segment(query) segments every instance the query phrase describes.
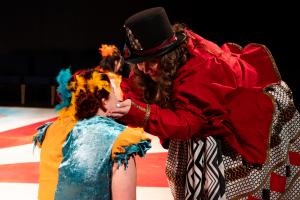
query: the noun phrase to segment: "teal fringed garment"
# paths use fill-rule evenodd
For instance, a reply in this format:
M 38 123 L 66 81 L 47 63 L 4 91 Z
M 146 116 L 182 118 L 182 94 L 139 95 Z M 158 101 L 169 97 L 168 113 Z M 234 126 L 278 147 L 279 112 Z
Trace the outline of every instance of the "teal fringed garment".
M 66 138 L 61 147 L 62 155 L 61 163 L 57 165 L 58 169 L 52 168 L 48 162 L 55 164 L 56 161 L 55 156 L 46 156 L 52 154 L 46 151 L 51 148 L 43 148 L 43 140 L 55 140 L 55 138 L 51 138 L 51 129 L 47 128 L 52 126 L 50 123 L 46 124 L 38 129 L 38 134 L 35 138 L 35 142 L 41 144 L 41 156 L 40 169 L 50 168 L 58 173 L 58 179 L 54 196 L 56 200 L 91 200 L 96 199 L 107 200 L 111 200 L 111 186 L 112 168 L 113 162 L 117 162 L 120 165 L 124 165 L 125 168 L 121 168 L 118 170 L 125 170 L 127 162 L 127 157 L 135 155 L 143 156 L 149 148 L 150 149 L 151 145 L 149 140 L 142 140 L 135 144 L 125 147 L 125 153 L 118 153 L 112 161 L 112 147 L 118 137 L 124 130 L 129 128 L 116 122 L 112 119 L 98 116 L 96 116 L 87 120 L 78 121 Z M 39 193 L 47 192 L 47 185 L 38 189 L 40 189 Z M 45 177 L 50 173 L 41 173 L 40 181 L 43 180 L 43 174 L 46 174 Z M 49 184 L 53 184 L 51 181 Z

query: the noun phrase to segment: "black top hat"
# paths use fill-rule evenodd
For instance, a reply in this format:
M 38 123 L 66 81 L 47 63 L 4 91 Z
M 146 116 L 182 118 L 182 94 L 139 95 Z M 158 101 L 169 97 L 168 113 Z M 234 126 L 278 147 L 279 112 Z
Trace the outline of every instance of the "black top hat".
M 164 8 L 160 7 L 155 7 L 137 13 L 128 18 L 125 22 L 124 27 L 125 28 L 127 37 L 126 40 L 125 52 L 124 56 L 126 62 L 131 63 L 138 63 L 159 56 L 163 55 L 171 51 L 181 44 L 185 40 L 185 36 L 182 32 L 176 33 L 173 32 L 172 27 L 169 20 Z

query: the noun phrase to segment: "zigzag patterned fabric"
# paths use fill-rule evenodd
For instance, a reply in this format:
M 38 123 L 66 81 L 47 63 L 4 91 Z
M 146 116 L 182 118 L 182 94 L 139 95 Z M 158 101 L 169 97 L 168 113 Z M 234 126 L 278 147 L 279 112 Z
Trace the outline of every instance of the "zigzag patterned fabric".
M 188 164 L 186 180 L 187 184 L 185 188 L 185 200 L 205 199 L 216 200 L 225 200 L 225 187 L 224 166 L 222 160 L 222 155 L 219 147 L 221 142 L 211 137 L 209 137 L 204 140 L 193 141 L 189 141 L 188 146 Z
M 173 196 L 175 200 L 190 200 L 207 199 L 211 200 L 234 199 L 265 200 L 272 199 L 283 199 L 296 200 L 300 199 L 300 114 L 296 109 L 293 102 L 292 91 L 282 80 L 281 83 L 265 88 L 265 92 L 272 96 L 275 106 L 268 152 L 268 158 L 265 164 L 258 166 L 251 165 L 244 160 L 227 145 L 219 139 L 209 137 L 204 140 L 183 142 L 174 140 L 170 142 L 166 171 Z

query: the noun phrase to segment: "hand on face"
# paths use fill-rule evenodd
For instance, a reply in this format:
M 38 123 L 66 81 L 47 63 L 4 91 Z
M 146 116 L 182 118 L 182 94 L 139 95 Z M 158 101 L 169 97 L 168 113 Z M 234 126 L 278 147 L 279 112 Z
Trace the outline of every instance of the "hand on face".
M 130 99 L 126 99 L 126 100 L 121 102 L 117 102 L 114 107 L 111 107 L 111 108 L 107 110 L 106 116 L 108 117 L 117 118 L 115 119 L 120 118 L 122 117 L 128 113 L 131 107 L 131 101 Z
M 119 105 L 121 103 L 117 96 L 113 86 L 112 84 L 112 89 L 110 93 L 108 98 L 107 99 L 103 98 L 102 100 L 102 104 L 106 111 L 106 112 L 100 107 L 98 110 L 97 115 L 102 116 L 110 117 L 119 118 L 117 117 L 121 114 L 118 114 L 121 111 L 117 111 L 117 114 L 116 116 L 114 113 L 110 113 L 116 108 L 116 105 Z

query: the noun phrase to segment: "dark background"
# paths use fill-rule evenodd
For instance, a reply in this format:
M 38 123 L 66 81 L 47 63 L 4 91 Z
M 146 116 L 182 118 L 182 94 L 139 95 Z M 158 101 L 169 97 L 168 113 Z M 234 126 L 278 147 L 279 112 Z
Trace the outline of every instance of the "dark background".
M 22 71 L 21 67 L 26 66 L 25 75 L 47 76 L 47 74 L 57 74 L 58 68 L 71 65 L 74 69 L 96 65 L 99 61 L 98 49 L 101 43 L 116 44 L 119 48 L 123 48 L 124 35 L 122 26 L 125 19 L 135 12 L 154 6 L 163 6 L 166 10 L 172 23 L 177 22 L 183 22 L 200 35 L 220 45 L 226 42 L 233 42 L 243 46 L 250 42 L 263 44 L 267 46 L 272 53 L 283 79 L 291 88 L 294 94 L 296 104 L 300 108 L 300 77 L 297 71 L 299 55 L 298 51 L 299 41 L 299 19 L 299 12 L 296 5 L 287 1 L 278 3 L 271 2 L 263 4 L 262 1 L 242 1 L 238 2 L 225 1 L 221 4 L 217 1 L 151 1 L 147 0 L 99 1 L 84 0 L 62 1 L 35 1 L 31 0 L 23 1 L 12 1 L 1 3 L 0 10 L 0 56 L 10 57 L 13 62 L 19 63 L 19 68 L 10 69 L 12 74 Z M 34 91 L 32 87 L 26 87 L 33 93 L 27 96 L 27 105 L 34 106 L 49 98 L 49 92 L 44 89 Z M 1 87 L 1 104 L 15 102 L 5 95 L 8 87 Z M 60 66 L 53 69 L 51 64 L 59 62 Z M 37 100 L 35 96 L 40 96 Z

